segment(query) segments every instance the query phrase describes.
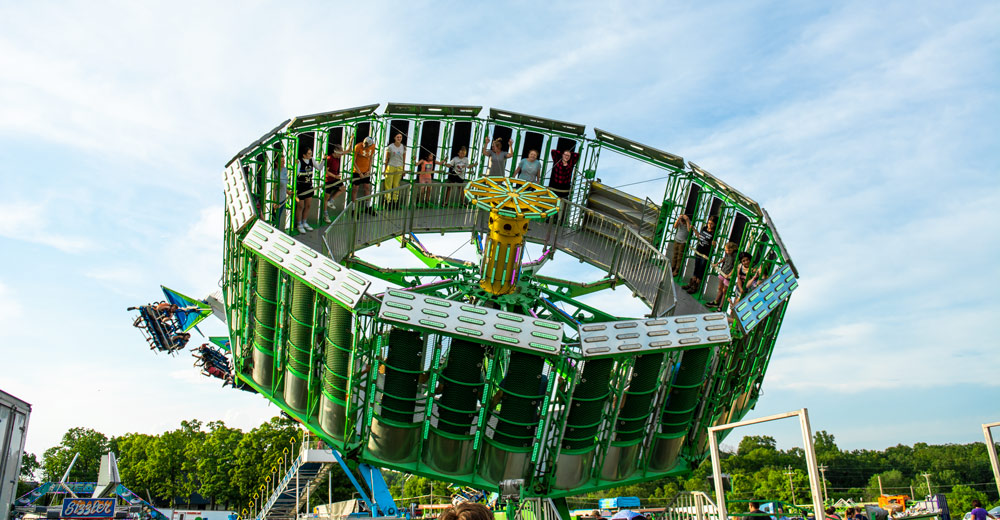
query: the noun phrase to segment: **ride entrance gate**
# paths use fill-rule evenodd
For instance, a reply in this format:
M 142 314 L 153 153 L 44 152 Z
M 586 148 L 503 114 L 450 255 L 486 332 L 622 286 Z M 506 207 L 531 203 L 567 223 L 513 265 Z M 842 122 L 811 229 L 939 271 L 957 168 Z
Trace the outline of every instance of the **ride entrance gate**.
M 481 107 L 389 104 L 381 111 L 374 105 L 289 119 L 237 154 L 225 168 L 226 210 L 223 295 L 237 385 L 261 393 L 350 460 L 483 489 L 498 490 L 500 481 L 518 480 L 522 497 L 563 497 L 689 471 L 707 455 L 709 427 L 742 418 L 754 405 L 798 274 L 772 222 L 757 203 L 685 159 L 598 129 L 588 138 L 585 126 Z M 370 177 L 374 193 L 346 199 L 338 216 L 324 222 L 322 208 L 305 214 L 317 231 L 298 233 L 291 217 L 296 210 L 298 183 L 311 181 L 316 199 L 326 198 L 325 171 L 300 176 L 298 156 L 307 146 L 328 151 L 332 139 L 346 149 L 372 135 L 376 148 Z M 726 240 L 748 256 L 759 284 L 736 295 L 734 282 L 720 295 L 719 272 L 708 270 L 692 295 L 678 288 L 699 262 L 695 234 L 677 243 L 675 220 L 684 212 L 697 225 L 714 215 L 717 222 L 704 266 L 721 261 Z M 657 168 L 668 182 L 662 203 L 640 198 L 598 182 L 602 155 L 613 153 Z M 629 291 L 649 309 L 643 316 L 625 316 L 581 302 L 582 296 L 613 289 Z M 385 146 L 396 132 L 410 132 L 402 184 L 383 189 Z M 458 180 L 443 169 L 416 173 L 414 161 L 428 151 L 448 161 L 463 145 L 473 163 Z M 461 234 L 476 249 L 473 258 L 458 258 L 428 248 L 419 237 L 429 233 Z M 573 280 L 545 268 L 554 255 L 570 255 L 602 273 L 594 280 Z M 421 261 L 420 268 L 381 266 L 361 258 L 371 246 L 392 247 Z M 491 177 L 481 147 L 495 136 L 502 136 L 505 177 Z M 538 183 L 509 178 L 529 147 L 541 152 Z M 338 173 L 351 194 L 353 157 L 343 156 Z M 539 258 L 527 258 L 528 245 L 541 251 Z M 722 302 L 717 310 L 704 306 L 712 298 Z M 680 260 L 675 278 L 672 257 Z M 568 171 L 569 185 L 558 182 Z

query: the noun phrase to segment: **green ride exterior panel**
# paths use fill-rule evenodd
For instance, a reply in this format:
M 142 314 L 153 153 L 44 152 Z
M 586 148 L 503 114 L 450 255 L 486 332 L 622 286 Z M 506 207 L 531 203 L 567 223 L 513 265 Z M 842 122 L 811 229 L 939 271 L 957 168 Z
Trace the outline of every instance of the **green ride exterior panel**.
M 645 425 L 650 414 L 652 399 L 658 385 L 658 378 L 664 357 L 664 353 L 653 353 L 638 356 L 634 362 L 632 375 L 615 427 L 616 435 L 615 442 L 631 442 L 642 438 L 645 434 Z
M 276 323 L 278 270 L 273 265 L 261 259 L 257 263 L 257 270 L 255 294 L 255 311 L 253 343 L 253 380 L 261 386 L 270 388 L 272 383 L 272 371 L 274 360 L 274 346 Z
M 661 433 L 674 435 L 686 432 L 689 426 L 700 395 L 706 364 L 710 356 L 710 348 L 704 348 L 685 351 L 679 369 L 668 397 L 668 401 L 661 415 Z
M 350 311 L 336 302 L 328 300 L 326 304 L 327 310 L 327 319 L 324 350 L 325 358 L 323 365 L 319 414 L 319 423 L 324 431 L 335 438 L 343 441 L 346 423 L 348 387 L 352 347 L 352 315 Z
M 293 280 L 289 338 L 287 351 L 288 355 L 284 394 L 286 403 L 300 412 L 306 408 L 306 402 L 308 375 L 311 371 L 310 362 L 310 353 L 312 349 L 313 325 L 313 310 L 315 299 L 315 292 L 303 283 L 297 280 Z

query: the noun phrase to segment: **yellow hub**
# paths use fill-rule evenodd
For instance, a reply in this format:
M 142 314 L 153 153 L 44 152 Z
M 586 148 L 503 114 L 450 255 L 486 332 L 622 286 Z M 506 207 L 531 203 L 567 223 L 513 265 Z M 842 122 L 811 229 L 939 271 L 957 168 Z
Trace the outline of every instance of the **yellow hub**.
M 521 260 L 523 256 L 524 236 L 527 231 L 528 223 L 528 218 L 505 217 L 495 210 L 490 213 L 488 236 L 483 254 L 481 269 L 482 277 L 480 286 L 489 293 L 497 295 L 508 294 L 514 292 L 520 274 Z
M 466 190 L 466 197 L 479 208 L 490 211 L 489 228 L 481 265 L 481 287 L 489 293 L 497 295 L 509 294 L 516 291 L 516 283 L 520 275 L 525 239 L 529 221 L 551 217 L 558 212 L 558 199 L 553 192 L 536 184 L 516 179 L 488 177 L 470 183 Z

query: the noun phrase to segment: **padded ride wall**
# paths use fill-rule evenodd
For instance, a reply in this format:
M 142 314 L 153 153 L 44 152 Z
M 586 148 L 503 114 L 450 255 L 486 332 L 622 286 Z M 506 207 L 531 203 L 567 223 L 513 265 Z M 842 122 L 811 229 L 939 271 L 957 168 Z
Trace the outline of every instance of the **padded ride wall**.
M 352 315 L 350 311 L 338 304 L 330 300 L 328 307 L 325 343 L 325 360 L 323 370 L 322 392 L 320 400 L 319 419 L 320 426 L 326 433 L 339 440 L 344 440 L 346 420 L 347 398 L 352 346 Z
M 298 280 L 294 280 L 292 286 L 291 319 L 289 337 L 288 359 L 286 366 L 284 389 L 284 399 L 287 405 L 293 409 L 300 412 L 306 410 L 307 404 L 309 375 L 311 370 L 311 357 L 313 330 L 313 319 L 315 294 L 313 290 Z
M 257 262 L 257 276 L 255 294 L 254 339 L 252 379 L 259 385 L 270 390 L 273 381 L 274 349 L 276 326 L 276 314 L 278 275 L 278 269 L 260 258 Z
M 421 432 L 420 428 L 421 423 L 415 422 L 414 414 L 418 397 L 418 385 L 422 367 L 423 341 L 419 332 L 393 328 L 389 333 L 387 338 L 388 350 L 384 364 L 384 372 L 382 388 L 382 397 L 373 420 L 368 445 L 369 452 L 386 461 L 401 463 L 414 461 L 417 457 L 417 437 Z

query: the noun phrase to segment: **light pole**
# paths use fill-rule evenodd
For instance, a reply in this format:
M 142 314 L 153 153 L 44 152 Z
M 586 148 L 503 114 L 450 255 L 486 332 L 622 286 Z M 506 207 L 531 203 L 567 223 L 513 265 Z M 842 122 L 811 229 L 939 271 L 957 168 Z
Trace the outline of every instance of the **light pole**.
M 932 474 L 926 473 L 922 474 L 922 476 L 924 476 L 926 481 L 928 492 L 928 496 L 934 495 L 933 494 L 931 490 L 930 475 Z
M 794 488 L 792 478 L 792 476 L 794 473 L 789 465 L 785 474 L 788 475 L 789 480 L 789 484 L 791 496 L 791 501 L 794 506 L 795 500 Z
M 826 485 L 825 472 L 827 469 L 827 465 L 820 465 L 819 469 L 821 473 L 823 492 L 823 497 L 824 505 L 828 500 L 827 487 Z

